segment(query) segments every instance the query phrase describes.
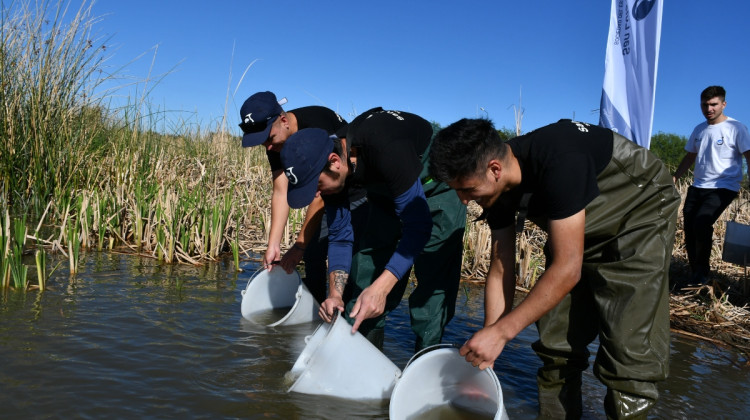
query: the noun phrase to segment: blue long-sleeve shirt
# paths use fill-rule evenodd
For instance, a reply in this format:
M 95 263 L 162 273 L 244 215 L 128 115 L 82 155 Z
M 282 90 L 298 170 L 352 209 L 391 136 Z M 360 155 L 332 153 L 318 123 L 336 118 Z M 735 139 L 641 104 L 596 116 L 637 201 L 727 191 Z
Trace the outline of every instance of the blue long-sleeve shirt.
M 409 270 L 429 239 L 432 227 L 432 218 L 421 183 L 418 178 L 411 187 L 394 199 L 394 206 L 395 212 L 402 224 L 402 236 L 396 249 L 385 268 L 400 280 Z M 329 262 L 329 273 L 340 269 L 349 274 L 351 267 L 353 243 L 354 238 L 349 207 L 347 202 L 338 200 L 331 203 L 326 202 L 326 214 L 329 232 L 329 250 L 328 254 Z

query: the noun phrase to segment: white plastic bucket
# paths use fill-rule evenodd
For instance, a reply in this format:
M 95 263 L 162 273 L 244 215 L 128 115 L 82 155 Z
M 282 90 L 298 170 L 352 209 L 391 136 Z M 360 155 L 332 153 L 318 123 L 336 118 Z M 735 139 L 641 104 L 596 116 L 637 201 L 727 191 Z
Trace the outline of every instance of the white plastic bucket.
M 727 262 L 744 266 L 750 265 L 750 226 L 733 221 L 728 221 L 726 225 L 726 231 L 722 255 L 722 259 Z
M 307 344 L 291 370 L 294 382 L 288 391 L 307 394 L 326 395 L 341 398 L 359 400 L 379 400 L 388 399 L 401 372 L 378 348 L 371 343 L 359 332 L 351 333 L 352 326 L 341 316 L 336 316 L 334 322 L 321 324 L 312 335 L 306 338 Z
M 319 304 L 312 296 L 308 289 L 302 282 L 298 272 L 287 273 L 280 266 L 276 266 L 270 271 L 261 268 L 248 282 L 246 289 L 242 291 L 241 314 L 245 319 L 271 327 L 282 325 L 292 325 L 320 321 L 318 314 Z M 279 320 L 269 320 L 260 316 L 267 315 L 274 310 L 285 309 L 289 309 Z
M 460 355 L 457 348 L 447 345 L 437 345 L 425 349 L 415 355 L 408 363 L 392 392 L 389 409 L 390 420 L 399 420 L 429 418 L 431 414 L 436 415 L 443 409 L 454 410 L 472 418 L 485 418 L 501 420 L 508 420 L 504 406 L 501 386 L 497 377 L 491 368 L 480 370 L 473 366 Z
M 324 322 L 316 328 L 313 334 L 306 336 L 304 340 L 305 342 L 305 346 L 295 362 L 292 368 L 288 374 L 294 379 L 298 378 L 301 373 L 305 370 L 309 363 L 310 359 L 330 330 L 331 324 Z

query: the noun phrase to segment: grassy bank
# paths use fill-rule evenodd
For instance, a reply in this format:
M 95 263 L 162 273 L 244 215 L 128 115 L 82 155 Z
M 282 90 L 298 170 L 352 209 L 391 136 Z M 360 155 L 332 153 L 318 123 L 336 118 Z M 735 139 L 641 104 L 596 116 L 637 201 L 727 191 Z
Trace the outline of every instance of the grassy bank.
M 117 76 L 106 67 L 106 42 L 91 37 L 96 18 L 91 15 L 90 3 L 84 2 L 79 10 L 67 10 L 64 3 L 25 3 L 3 4 L 0 73 L 2 77 L 2 104 L 0 111 L 0 212 L 3 216 L 0 283 L 4 288 L 27 289 L 35 271 L 24 272 L 25 258 L 32 252 L 63 254 L 70 272 L 75 274 L 82 251 L 123 249 L 165 261 L 199 264 L 233 254 L 235 261 L 251 250 L 267 230 L 269 195 L 264 153 L 261 149 L 244 150 L 235 136 L 219 130 L 203 131 L 199 128 L 180 133 L 162 134 L 154 129 L 166 116 L 151 112 L 145 98 L 136 98 L 123 107 L 110 106 L 111 98 L 103 87 L 117 82 Z M 301 217 L 294 211 L 289 223 L 289 235 L 296 230 Z M 44 288 L 45 264 L 39 262 L 37 286 Z

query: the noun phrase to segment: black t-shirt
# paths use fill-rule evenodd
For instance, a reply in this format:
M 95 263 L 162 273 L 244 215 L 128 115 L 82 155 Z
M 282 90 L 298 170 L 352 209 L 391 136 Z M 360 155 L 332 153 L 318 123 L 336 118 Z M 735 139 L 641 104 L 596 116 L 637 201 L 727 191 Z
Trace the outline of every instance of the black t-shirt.
M 306 106 L 289 111 L 296 117 L 298 130 L 309 128 L 318 128 L 326 130 L 329 135 L 337 133 L 335 132 L 348 124 L 339 114 L 332 110 L 321 106 Z M 280 158 L 280 152 L 271 151 L 267 151 L 267 156 L 272 172 L 283 169 Z
M 432 126 L 428 121 L 412 113 L 374 108 L 360 115 L 349 124 L 346 137 L 358 159 L 351 180 L 353 186 L 366 186 L 370 199 L 374 198 L 373 193 L 387 196 L 384 198 L 395 198 L 409 189 L 419 177 L 422 167 L 422 158 L 432 136 Z
M 522 197 L 525 193 L 532 193 L 528 206 L 528 218 L 545 230 L 547 221 L 566 218 L 584 209 L 599 193 L 597 177 L 609 163 L 612 157 L 613 139 L 612 131 L 601 127 L 569 120 L 561 120 L 555 123 L 545 126 L 524 135 L 511 139 L 507 142 L 519 163 L 522 175 L 521 184 L 513 189 L 502 194 L 491 208 L 484 213 L 492 230 L 512 225 Z

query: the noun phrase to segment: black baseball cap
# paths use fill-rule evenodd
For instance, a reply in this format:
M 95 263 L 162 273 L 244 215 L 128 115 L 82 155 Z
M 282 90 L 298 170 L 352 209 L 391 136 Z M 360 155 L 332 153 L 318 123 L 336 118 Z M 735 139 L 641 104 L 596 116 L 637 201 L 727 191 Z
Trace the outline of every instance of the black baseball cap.
M 240 116 L 242 121 L 239 125 L 243 132 L 242 147 L 251 147 L 259 145 L 267 140 L 273 123 L 284 110 L 280 107 L 287 102 L 285 97 L 279 102 L 274 93 L 268 91 L 263 92 L 258 92 L 249 97 L 243 104 L 240 110 Z
M 301 208 L 311 204 L 316 194 L 320 175 L 328 163 L 328 158 L 334 147 L 334 140 L 325 130 L 317 128 L 301 129 L 288 138 L 281 151 L 280 157 L 284 172 L 289 181 L 287 193 L 287 200 L 290 207 L 295 208 Z

